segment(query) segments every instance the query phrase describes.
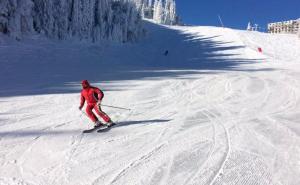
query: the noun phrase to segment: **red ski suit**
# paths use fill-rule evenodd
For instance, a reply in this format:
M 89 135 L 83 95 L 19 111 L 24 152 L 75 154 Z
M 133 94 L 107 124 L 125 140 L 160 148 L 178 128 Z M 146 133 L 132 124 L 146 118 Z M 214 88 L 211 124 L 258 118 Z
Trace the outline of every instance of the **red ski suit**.
M 88 85 L 88 87 L 84 88 L 81 92 L 81 100 L 80 107 L 81 109 L 84 105 L 85 101 L 87 101 L 87 103 L 86 112 L 90 119 L 94 122 L 98 121 L 98 119 L 92 110 L 94 109 L 99 116 L 106 122 L 109 122 L 110 120 L 109 116 L 104 112 L 100 109 L 102 108 L 96 104 L 103 99 L 104 95 L 102 91 L 98 88 Z

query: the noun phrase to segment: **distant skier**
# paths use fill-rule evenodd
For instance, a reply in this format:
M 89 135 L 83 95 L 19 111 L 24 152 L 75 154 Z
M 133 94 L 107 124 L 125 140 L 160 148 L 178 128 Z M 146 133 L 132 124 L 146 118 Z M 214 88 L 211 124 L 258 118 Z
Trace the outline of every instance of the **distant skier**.
M 87 80 L 83 80 L 81 84 L 82 84 L 81 98 L 81 102 L 79 108 L 81 111 L 84 105 L 85 101 L 87 101 L 87 103 L 86 112 L 89 118 L 94 122 L 94 126 L 97 127 L 104 125 L 105 124 L 101 123 L 93 112 L 94 109 L 98 115 L 105 121 L 108 126 L 112 125 L 113 123 L 109 116 L 104 112 L 101 109 L 101 102 L 104 96 L 104 94 L 99 88 L 91 86 Z
M 167 49 L 164 54 L 166 57 L 169 53 L 169 51 Z

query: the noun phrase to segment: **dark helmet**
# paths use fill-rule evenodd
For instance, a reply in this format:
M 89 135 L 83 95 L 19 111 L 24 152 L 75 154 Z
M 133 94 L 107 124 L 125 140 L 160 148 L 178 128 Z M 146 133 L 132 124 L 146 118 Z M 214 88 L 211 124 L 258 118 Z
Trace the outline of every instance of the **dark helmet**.
M 81 83 L 83 88 L 91 87 L 90 86 L 90 85 L 88 81 L 89 80 L 83 80 Z

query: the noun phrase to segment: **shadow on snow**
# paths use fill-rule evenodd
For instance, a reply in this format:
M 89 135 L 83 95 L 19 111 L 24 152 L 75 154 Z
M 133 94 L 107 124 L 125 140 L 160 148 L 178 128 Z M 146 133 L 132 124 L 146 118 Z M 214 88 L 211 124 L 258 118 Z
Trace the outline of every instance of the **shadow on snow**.
M 0 72 L 1 76 L 0 97 L 64 93 L 79 93 L 81 79 L 89 79 L 94 84 L 102 87 L 105 82 L 104 91 L 113 91 L 131 88 L 128 86 L 123 86 L 113 85 L 113 82 L 128 80 L 138 80 L 148 78 L 152 79 L 171 78 L 188 78 L 192 74 L 211 74 L 222 73 L 228 71 L 245 71 L 249 72 L 264 71 L 268 71 L 273 69 L 259 69 L 259 70 L 242 67 L 242 65 L 261 61 L 264 59 L 255 59 L 251 60 L 242 58 L 235 54 L 224 54 L 219 52 L 229 51 L 233 51 L 244 48 L 244 46 L 232 46 L 232 42 L 228 47 L 228 43 L 215 41 L 219 35 L 208 37 L 183 33 L 177 30 L 170 29 L 147 22 L 145 24 L 149 31 L 145 39 L 136 44 L 110 44 L 108 47 L 105 43 L 101 45 L 81 43 L 70 43 L 63 41 L 36 40 L 32 39 L 25 42 L 19 42 L 6 46 L 0 47 Z M 169 51 L 167 56 L 163 55 L 167 49 Z
M 25 130 L 9 131 L 5 132 L 0 132 L 0 137 L 1 139 L 8 138 L 16 138 L 33 137 L 36 139 L 43 136 L 52 136 L 52 135 L 56 137 L 60 135 L 65 136 L 65 135 L 69 135 L 71 136 L 75 134 L 79 134 L 77 133 L 83 131 L 81 130 L 37 130 L 33 130 L 23 129 Z M 143 125 L 158 124 L 165 123 L 170 121 L 172 120 L 163 120 L 157 119 L 155 120 L 151 120 L 131 121 L 125 121 L 119 122 L 113 127 L 108 130 L 110 130 L 115 128 L 128 126 L 135 125 Z

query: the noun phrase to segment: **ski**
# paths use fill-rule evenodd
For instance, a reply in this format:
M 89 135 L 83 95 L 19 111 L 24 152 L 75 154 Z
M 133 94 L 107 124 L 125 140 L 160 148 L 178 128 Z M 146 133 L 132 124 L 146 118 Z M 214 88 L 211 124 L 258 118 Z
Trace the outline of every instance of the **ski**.
M 110 128 L 106 125 L 102 125 L 95 127 L 91 129 L 85 130 L 84 129 L 83 133 L 91 133 L 98 130 L 104 130 L 108 128 Z
M 97 132 L 99 133 L 104 132 L 109 130 L 116 125 L 116 123 L 112 123 L 109 125 L 105 125 L 108 127 L 106 128 L 98 129 Z

